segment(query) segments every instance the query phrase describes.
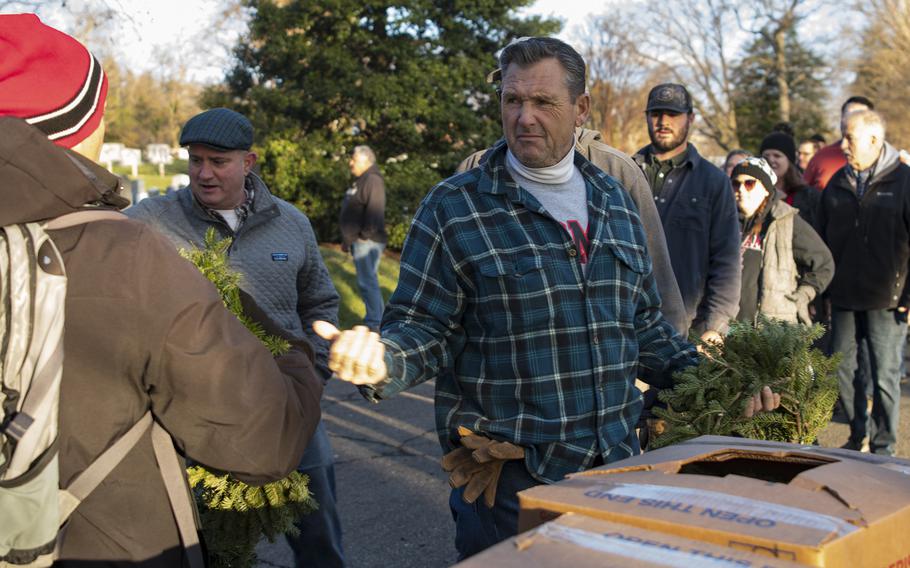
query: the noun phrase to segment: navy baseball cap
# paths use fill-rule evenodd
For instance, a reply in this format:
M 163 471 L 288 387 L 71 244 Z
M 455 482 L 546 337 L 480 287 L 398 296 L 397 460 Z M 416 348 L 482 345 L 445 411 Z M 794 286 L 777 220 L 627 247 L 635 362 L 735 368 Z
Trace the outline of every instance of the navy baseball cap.
M 650 92 L 648 98 L 646 112 L 654 110 L 663 110 L 680 113 L 689 113 L 693 111 L 693 105 L 691 96 L 687 90 L 683 85 L 670 83 L 656 85 Z

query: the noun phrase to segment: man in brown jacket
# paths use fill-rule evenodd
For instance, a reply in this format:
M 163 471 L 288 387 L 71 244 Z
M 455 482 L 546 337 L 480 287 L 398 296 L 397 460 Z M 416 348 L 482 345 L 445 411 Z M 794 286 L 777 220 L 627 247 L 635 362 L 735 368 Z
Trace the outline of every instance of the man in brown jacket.
M 308 344 L 297 342 L 289 354 L 276 359 L 223 306 L 215 288 L 163 238 L 142 223 L 122 218 L 87 223 L 49 232 L 63 257 L 68 279 L 64 339 L 65 359 L 60 398 L 59 433 L 60 484 L 63 488 L 147 412 L 169 433 L 181 453 L 209 467 L 231 472 L 237 478 L 250 483 L 263 483 L 286 476 L 296 466 L 319 419 L 322 384 L 315 376 Z M 74 39 L 42 24 L 33 14 L 0 16 L 0 46 L 11 46 L 0 59 L 0 194 L 5 205 L 0 210 L 0 225 L 48 220 L 85 208 L 116 211 L 127 203 L 118 196 L 119 180 L 81 154 L 97 160 L 104 131 L 103 114 L 106 80 L 97 61 Z M 74 512 L 66 528 L 58 566 L 181 566 L 187 563 L 153 451 L 151 436 L 147 432 L 116 468 Z

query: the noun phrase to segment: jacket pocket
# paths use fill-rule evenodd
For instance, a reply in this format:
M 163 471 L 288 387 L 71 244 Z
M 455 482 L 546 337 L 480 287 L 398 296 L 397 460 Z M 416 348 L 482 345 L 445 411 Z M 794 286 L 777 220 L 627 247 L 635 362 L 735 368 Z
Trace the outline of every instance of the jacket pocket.
M 494 255 L 478 261 L 476 283 L 477 288 L 476 305 L 476 315 L 486 330 L 498 335 L 542 329 L 549 325 L 552 310 L 551 301 L 551 292 L 548 288 L 549 282 L 546 271 L 546 260 L 539 256 L 520 256 Z
M 705 198 L 698 196 L 679 196 L 674 204 L 675 211 L 671 220 L 671 224 L 683 229 L 695 231 L 702 233 L 707 232 L 710 225 L 708 217 L 708 204 Z

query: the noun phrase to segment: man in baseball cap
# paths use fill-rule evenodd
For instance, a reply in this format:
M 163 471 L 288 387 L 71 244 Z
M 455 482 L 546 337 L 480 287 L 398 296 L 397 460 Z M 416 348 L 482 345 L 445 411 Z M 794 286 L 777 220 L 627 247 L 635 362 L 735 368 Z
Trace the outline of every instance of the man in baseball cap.
M 0 215 L 0 227 L 18 223 L 43 222 L 65 265 L 66 289 L 63 346 L 65 357 L 60 385 L 56 459 L 41 470 L 59 474 L 62 502 L 80 500 L 61 533 L 34 530 L 45 519 L 58 516 L 47 503 L 25 504 L 9 489 L 33 482 L 34 469 L 12 479 L 7 468 L 0 468 L 0 493 L 4 506 L 0 528 L 0 565 L 56 561 L 54 566 L 139 565 L 150 567 L 200 566 L 203 559 L 182 470 L 173 452 L 161 453 L 173 437 L 187 457 L 258 485 L 284 476 L 296 466 L 319 421 L 322 385 L 313 370 L 309 346 L 299 342 L 278 361 L 223 305 L 212 285 L 161 236 L 115 211 L 128 203 L 118 195 L 119 179 L 95 163 L 103 140 L 106 79 L 98 61 L 75 39 L 42 23 L 34 14 L 0 15 Z M 118 457 L 105 451 L 123 440 L 136 440 Z M 89 467 L 106 463 L 98 457 L 107 456 L 116 467 L 105 474 Z M 42 488 L 56 502 L 56 483 L 52 478 Z M 10 398 L 5 398 L 0 424 L 7 425 Z M 0 433 L 4 456 L 9 448 L 5 428 Z M 163 483 L 163 472 L 170 463 L 172 475 Z M 148 430 L 153 421 L 156 425 L 154 445 Z M 166 492 L 165 483 L 174 481 L 175 492 Z M 59 218 L 71 213 L 68 226 Z M 270 333 L 279 331 L 263 320 Z
M 658 85 L 651 90 L 648 97 L 646 112 L 657 111 L 667 111 L 679 114 L 688 114 L 693 112 L 693 105 L 691 96 L 688 91 L 683 85 L 670 83 Z
M 645 112 L 651 144 L 640 150 L 633 158 L 640 166 L 648 179 L 666 234 L 672 266 L 677 279 L 691 328 L 705 340 L 719 341 L 729 322 L 738 313 L 740 288 L 739 249 L 739 225 L 736 207 L 727 177 L 722 171 L 700 156 L 694 145 L 689 142 L 690 129 L 695 119 L 693 99 L 684 85 L 665 82 L 654 87 L 649 93 Z

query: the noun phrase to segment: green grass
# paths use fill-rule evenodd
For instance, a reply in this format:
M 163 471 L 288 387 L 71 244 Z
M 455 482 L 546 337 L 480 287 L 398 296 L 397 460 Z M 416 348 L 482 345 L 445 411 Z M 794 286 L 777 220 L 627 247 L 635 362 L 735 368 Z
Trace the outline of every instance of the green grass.
M 340 296 L 339 315 L 340 329 L 348 329 L 353 326 L 362 324 L 365 309 L 357 287 L 355 270 L 351 254 L 341 252 L 340 247 L 327 245 L 320 247 L 322 255 L 336 289 Z M 396 255 L 385 253 L 380 261 L 379 274 L 379 282 L 384 301 L 387 301 L 397 284 L 399 275 L 399 261 Z

